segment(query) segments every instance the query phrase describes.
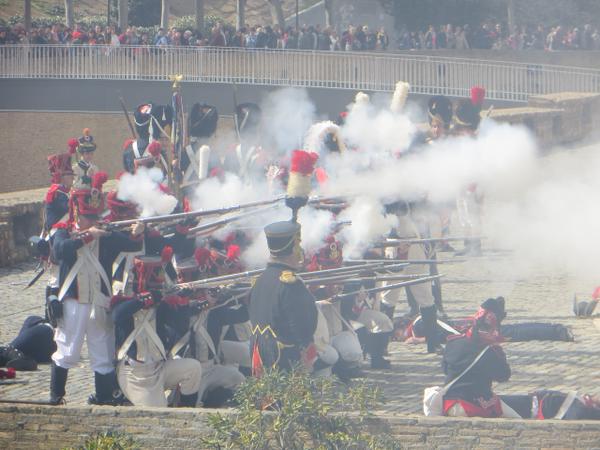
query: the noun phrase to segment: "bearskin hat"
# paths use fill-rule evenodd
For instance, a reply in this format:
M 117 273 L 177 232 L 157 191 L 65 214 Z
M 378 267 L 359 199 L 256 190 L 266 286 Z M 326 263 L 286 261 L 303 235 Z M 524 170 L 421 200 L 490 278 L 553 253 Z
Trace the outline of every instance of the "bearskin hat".
M 243 103 L 236 106 L 236 115 L 237 125 L 240 135 L 249 135 L 255 133 L 259 126 L 261 120 L 262 112 L 261 108 L 256 103 Z
M 173 115 L 174 117 L 173 108 L 169 105 L 154 105 L 151 110 L 151 114 L 158 123 L 165 131 L 168 135 L 170 132 L 170 128 L 173 122 Z M 161 135 L 161 132 L 158 126 L 153 126 L 156 124 L 151 124 L 152 134 L 153 139 L 159 139 Z
M 151 113 L 153 108 L 153 103 L 145 103 L 138 106 L 134 112 L 134 119 L 137 135 L 143 140 L 147 142 L 149 139 L 149 129 L 151 117 Z
M 437 95 L 430 98 L 428 102 L 428 115 L 429 123 L 431 124 L 435 121 L 441 122 L 446 130 L 451 125 L 453 112 L 452 111 L 452 104 L 449 98 L 441 95 Z
M 463 128 L 467 128 L 475 131 L 479 126 L 481 120 L 480 113 L 480 107 L 473 105 L 470 99 L 462 99 L 457 106 L 454 117 L 454 123 L 455 127 Z
M 207 138 L 212 136 L 216 131 L 218 119 L 218 109 L 214 106 L 202 103 L 194 103 L 190 112 L 188 120 L 188 131 L 190 136 L 199 138 L 203 137 Z

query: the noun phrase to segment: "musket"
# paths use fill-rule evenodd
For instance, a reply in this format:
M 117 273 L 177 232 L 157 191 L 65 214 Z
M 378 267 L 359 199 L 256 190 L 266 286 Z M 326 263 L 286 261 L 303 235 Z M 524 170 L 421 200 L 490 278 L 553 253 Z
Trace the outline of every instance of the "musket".
M 267 211 L 271 211 L 273 209 L 272 205 L 267 207 L 259 208 L 254 210 L 239 214 L 235 216 L 221 219 L 216 221 L 204 224 L 201 224 L 188 230 L 188 233 L 201 233 L 210 230 L 217 229 L 223 226 L 228 224 L 248 217 L 254 215 L 263 213 Z
M 461 263 L 469 260 L 465 258 L 456 258 L 454 259 L 433 260 L 431 259 L 412 259 L 408 260 L 396 259 L 370 259 L 366 260 L 360 259 L 356 259 L 344 260 L 344 263 L 349 265 L 356 264 L 362 264 L 367 261 L 380 262 L 386 264 L 402 263 L 413 264 L 442 264 Z
M 233 206 L 210 210 L 198 210 L 189 212 L 172 214 L 141 218 L 110 222 L 102 225 L 103 228 L 109 231 L 130 226 L 140 222 L 145 224 L 149 224 L 184 220 L 190 218 L 215 215 L 221 215 L 247 208 L 273 204 L 280 201 L 285 197 L 281 196 L 273 199 L 257 201 Z
M 439 238 L 389 238 L 383 241 L 373 244 L 374 247 L 394 247 L 398 245 L 407 244 L 432 243 L 443 242 L 450 242 L 470 240 L 477 239 L 483 239 L 483 237 L 441 237 Z
M 221 276 L 175 284 L 170 288 L 175 292 L 179 290 L 188 289 L 192 290 L 197 289 L 207 289 L 212 287 L 229 283 L 236 284 L 242 280 L 252 278 L 261 274 L 266 269 L 259 269 Z M 359 272 L 365 270 L 373 270 L 378 267 L 382 268 L 383 264 L 370 263 L 358 265 L 350 267 L 343 267 L 318 271 L 297 273 L 297 275 L 303 279 L 325 274 L 328 275 L 334 274 Z M 399 264 L 401 265 L 385 266 L 387 268 L 402 266 L 403 267 L 408 264 Z
M 129 116 L 128 111 L 126 107 L 125 102 L 122 96 L 119 96 L 119 101 L 124 114 L 129 127 L 132 134 L 133 139 L 137 139 L 137 134 Z
M 444 276 L 442 273 L 437 275 L 424 277 L 402 282 L 388 285 L 384 286 L 367 289 L 363 289 L 347 293 L 337 294 L 331 297 L 330 300 L 337 300 L 354 296 L 361 293 L 376 293 L 405 287 L 417 284 L 425 283 L 431 281 L 438 279 Z

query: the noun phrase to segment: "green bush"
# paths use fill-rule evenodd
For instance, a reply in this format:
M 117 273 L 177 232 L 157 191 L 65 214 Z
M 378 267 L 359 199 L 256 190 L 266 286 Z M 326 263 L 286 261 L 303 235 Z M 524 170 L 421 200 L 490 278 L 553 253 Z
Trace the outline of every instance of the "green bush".
M 208 421 L 213 433 L 203 439 L 203 444 L 213 449 L 284 449 L 288 450 L 301 449 L 392 449 L 400 446 L 383 436 L 378 436 L 369 432 L 367 422 L 371 411 L 381 403 L 381 391 L 362 382 L 349 387 L 330 378 L 315 378 L 301 371 L 284 372 L 272 371 L 258 379 L 250 378 L 240 387 L 235 396 L 238 405 L 234 413 L 225 415 L 218 413 L 210 414 Z
M 141 448 L 131 437 L 118 433 L 107 432 L 105 433 L 100 433 L 93 435 L 86 439 L 82 446 L 66 448 L 62 450 L 138 450 Z

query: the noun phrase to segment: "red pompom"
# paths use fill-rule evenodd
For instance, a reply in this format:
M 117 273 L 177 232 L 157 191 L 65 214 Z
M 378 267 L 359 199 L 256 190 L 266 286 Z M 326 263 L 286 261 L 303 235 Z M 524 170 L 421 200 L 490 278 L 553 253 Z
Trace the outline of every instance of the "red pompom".
M 232 244 L 227 249 L 227 254 L 226 256 L 227 260 L 233 261 L 239 259 L 241 253 L 241 249 L 238 245 Z
M 211 251 L 206 248 L 201 247 L 196 249 L 194 253 L 194 257 L 199 267 L 200 266 L 205 266 L 210 263 L 211 257 Z
M 159 142 L 158 141 L 154 141 L 148 145 L 146 149 L 147 152 L 154 157 L 156 157 L 160 156 L 161 152 L 161 146 Z
M 67 143 L 68 147 L 68 153 L 71 155 L 75 154 L 79 143 L 77 139 L 75 138 L 70 138 Z
M 108 182 L 108 174 L 105 172 L 99 172 L 95 174 L 94 174 L 92 179 L 91 186 L 96 189 L 101 190 L 103 185 L 107 180 Z
M 318 159 L 318 155 L 316 153 L 299 150 L 295 150 L 292 152 L 291 165 L 290 171 L 298 173 L 305 175 L 310 175 L 314 172 L 315 165 Z
M 123 151 L 127 150 L 129 146 L 131 146 L 134 141 L 136 140 L 129 138 L 124 141 L 122 148 Z
M 593 292 L 592 297 L 593 300 L 596 300 L 600 299 L 600 286 L 598 286 L 598 288 L 597 286 Z
M 167 263 L 172 260 L 173 254 L 173 248 L 170 246 L 166 246 L 162 249 L 161 254 L 161 260 L 163 263 Z
M 471 103 L 475 106 L 482 106 L 483 103 L 485 99 L 485 92 L 486 94 L 485 88 L 477 86 L 475 86 L 471 88 Z

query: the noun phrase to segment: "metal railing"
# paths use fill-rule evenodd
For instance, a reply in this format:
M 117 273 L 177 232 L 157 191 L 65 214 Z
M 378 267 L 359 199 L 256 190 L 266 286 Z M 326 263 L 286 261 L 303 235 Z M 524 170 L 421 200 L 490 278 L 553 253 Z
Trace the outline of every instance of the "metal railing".
M 472 85 L 486 86 L 488 99 L 526 102 L 530 95 L 553 93 L 563 91 L 600 92 L 600 70 L 546 65 L 398 54 L 221 48 L 212 47 L 70 46 L 39 45 L 0 46 L 0 78 L 138 80 L 168 80 L 173 74 L 183 74 L 185 81 L 209 83 L 230 83 L 380 91 L 393 91 L 396 81 L 403 80 L 411 83 L 411 92 L 432 95 L 467 96 Z

